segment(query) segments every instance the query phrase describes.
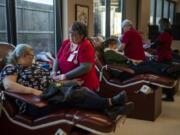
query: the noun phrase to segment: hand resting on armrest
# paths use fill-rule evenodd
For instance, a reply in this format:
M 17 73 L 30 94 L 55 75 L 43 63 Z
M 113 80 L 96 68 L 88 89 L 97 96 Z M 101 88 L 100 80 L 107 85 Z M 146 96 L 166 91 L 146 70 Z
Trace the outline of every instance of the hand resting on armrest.
M 3 92 L 5 93 L 5 95 L 18 99 L 19 99 L 25 102 L 33 105 L 39 108 L 41 108 L 46 106 L 49 104 L 45 101 L 42 101 L 40 98 L 40 97 L 30 94 L 24 94 L 16 93 L 7 91 Z

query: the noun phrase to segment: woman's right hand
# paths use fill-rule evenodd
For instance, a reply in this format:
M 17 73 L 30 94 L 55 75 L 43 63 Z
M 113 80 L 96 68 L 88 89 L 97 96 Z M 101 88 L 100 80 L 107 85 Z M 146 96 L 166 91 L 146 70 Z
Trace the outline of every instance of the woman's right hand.
M 64 74 L 60 74 L 62 75 L 58 75 L 52 78 L 56 81 L 59 81 L 66 80 L 66 75 Z
M 56 76 L 56 72 L 54 71 L 53 70 L 50 74 L 50 75 L 54 80 Z

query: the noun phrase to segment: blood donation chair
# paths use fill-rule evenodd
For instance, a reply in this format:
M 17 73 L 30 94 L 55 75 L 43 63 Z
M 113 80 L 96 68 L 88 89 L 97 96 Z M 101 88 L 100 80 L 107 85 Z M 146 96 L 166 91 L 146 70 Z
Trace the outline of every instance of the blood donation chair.
M 128 99 L 134 102 L 135 104 L 135 108 L 133 112 L 129 115 L 129 117 L 134 118 L 153 121 L 160 115 L 161 111 L 161 106 L 162 102 L 161 100 L 162 92 L 162 88 L 173 89 L 177 85 L 177 81 L 173 79 L 166 77 L 153 74 L 142 74 L 136 75 L 132 69 L 125 67 L 116 66 L 108 65 L 105 62 L 103 56 L 103 49 L 102 44 L 98 43 L 97 44 L 94 40 L 90 40 L 94 46 L 95 50 L 96 64 L 96 68 L 98 72 L 100 81 L 101 82 L 100 86 L 99 95 L 107 97 L 111 97 L 120 91 L 124 90 L 126 91 L 128 95 Z M 129 76 L 128 79 L 123 80 L 118 78 L 114 78 L 109 71 L 113 71 L 111 70 L 115 70 L 122 74 L 125 74 Z
M 104 114 L 99 112 L 80 109 L 72 108 L 59 108 L 59 110 L 53 112 L 45 116 L 34 118 L 30 116 L 24 114 L 20 114 L 14 100 L 18 99 L 40 108 L 45 107 L 48 103 L 45 101 L 41 101 L 39 97 L 31 95 L 19 94 L 6 91 L 2 89 L 0 91 L 0 134 L 3 135 L 13 134 L 24 135 L 86 135 L 101 134 L 105 135 L 115 131 L 117 123 L 120 124 L 124 121 L 125 115 L 120 115 L 114 120 L 108 117 Z M 8 52 L 15 48 L 11 45 L 6 43 L 0 43 L 0 66 L 1 70 L 5 64 L 4 59 Z

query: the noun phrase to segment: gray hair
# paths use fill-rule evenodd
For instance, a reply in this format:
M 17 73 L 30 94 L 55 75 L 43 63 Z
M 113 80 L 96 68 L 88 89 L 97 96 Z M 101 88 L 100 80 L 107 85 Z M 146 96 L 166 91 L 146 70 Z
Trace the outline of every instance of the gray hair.
M 133 27 L 133 25 L 132 21 L 131 21 L 127 19 L 126 19 L 122 22 L 122 26 L 121 24 L 122 28 L 123 28 L 127 26 L 132 27 Z
M 30 51 L 33 50 L 31 46 L 27 44 L 20 44 L 18 45 L 17 45 L 15 49 L 11 52 L 8 54 L 7 59 L 7 63 L 11 64 L 15 64 L 13 65 L 17 64 L 18 59 L 26 54 Z

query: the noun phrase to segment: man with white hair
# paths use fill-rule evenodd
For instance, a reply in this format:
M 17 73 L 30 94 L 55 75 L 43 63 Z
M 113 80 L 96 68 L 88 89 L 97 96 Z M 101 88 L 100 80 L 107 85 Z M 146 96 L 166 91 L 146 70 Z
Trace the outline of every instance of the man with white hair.
M 127 19 L 122 22 L 122 24 L 123 34 L 121 40 L 121 45 L 120 50 L 123 50 L 126 57 L 135 64 L 138 64 L 144 61 L 145 59 L 145 55 L 143 47 L 142 37 L 141 36 L 138 31 L 134 29 L 133 26 L 132 22 L 129 20 Z

